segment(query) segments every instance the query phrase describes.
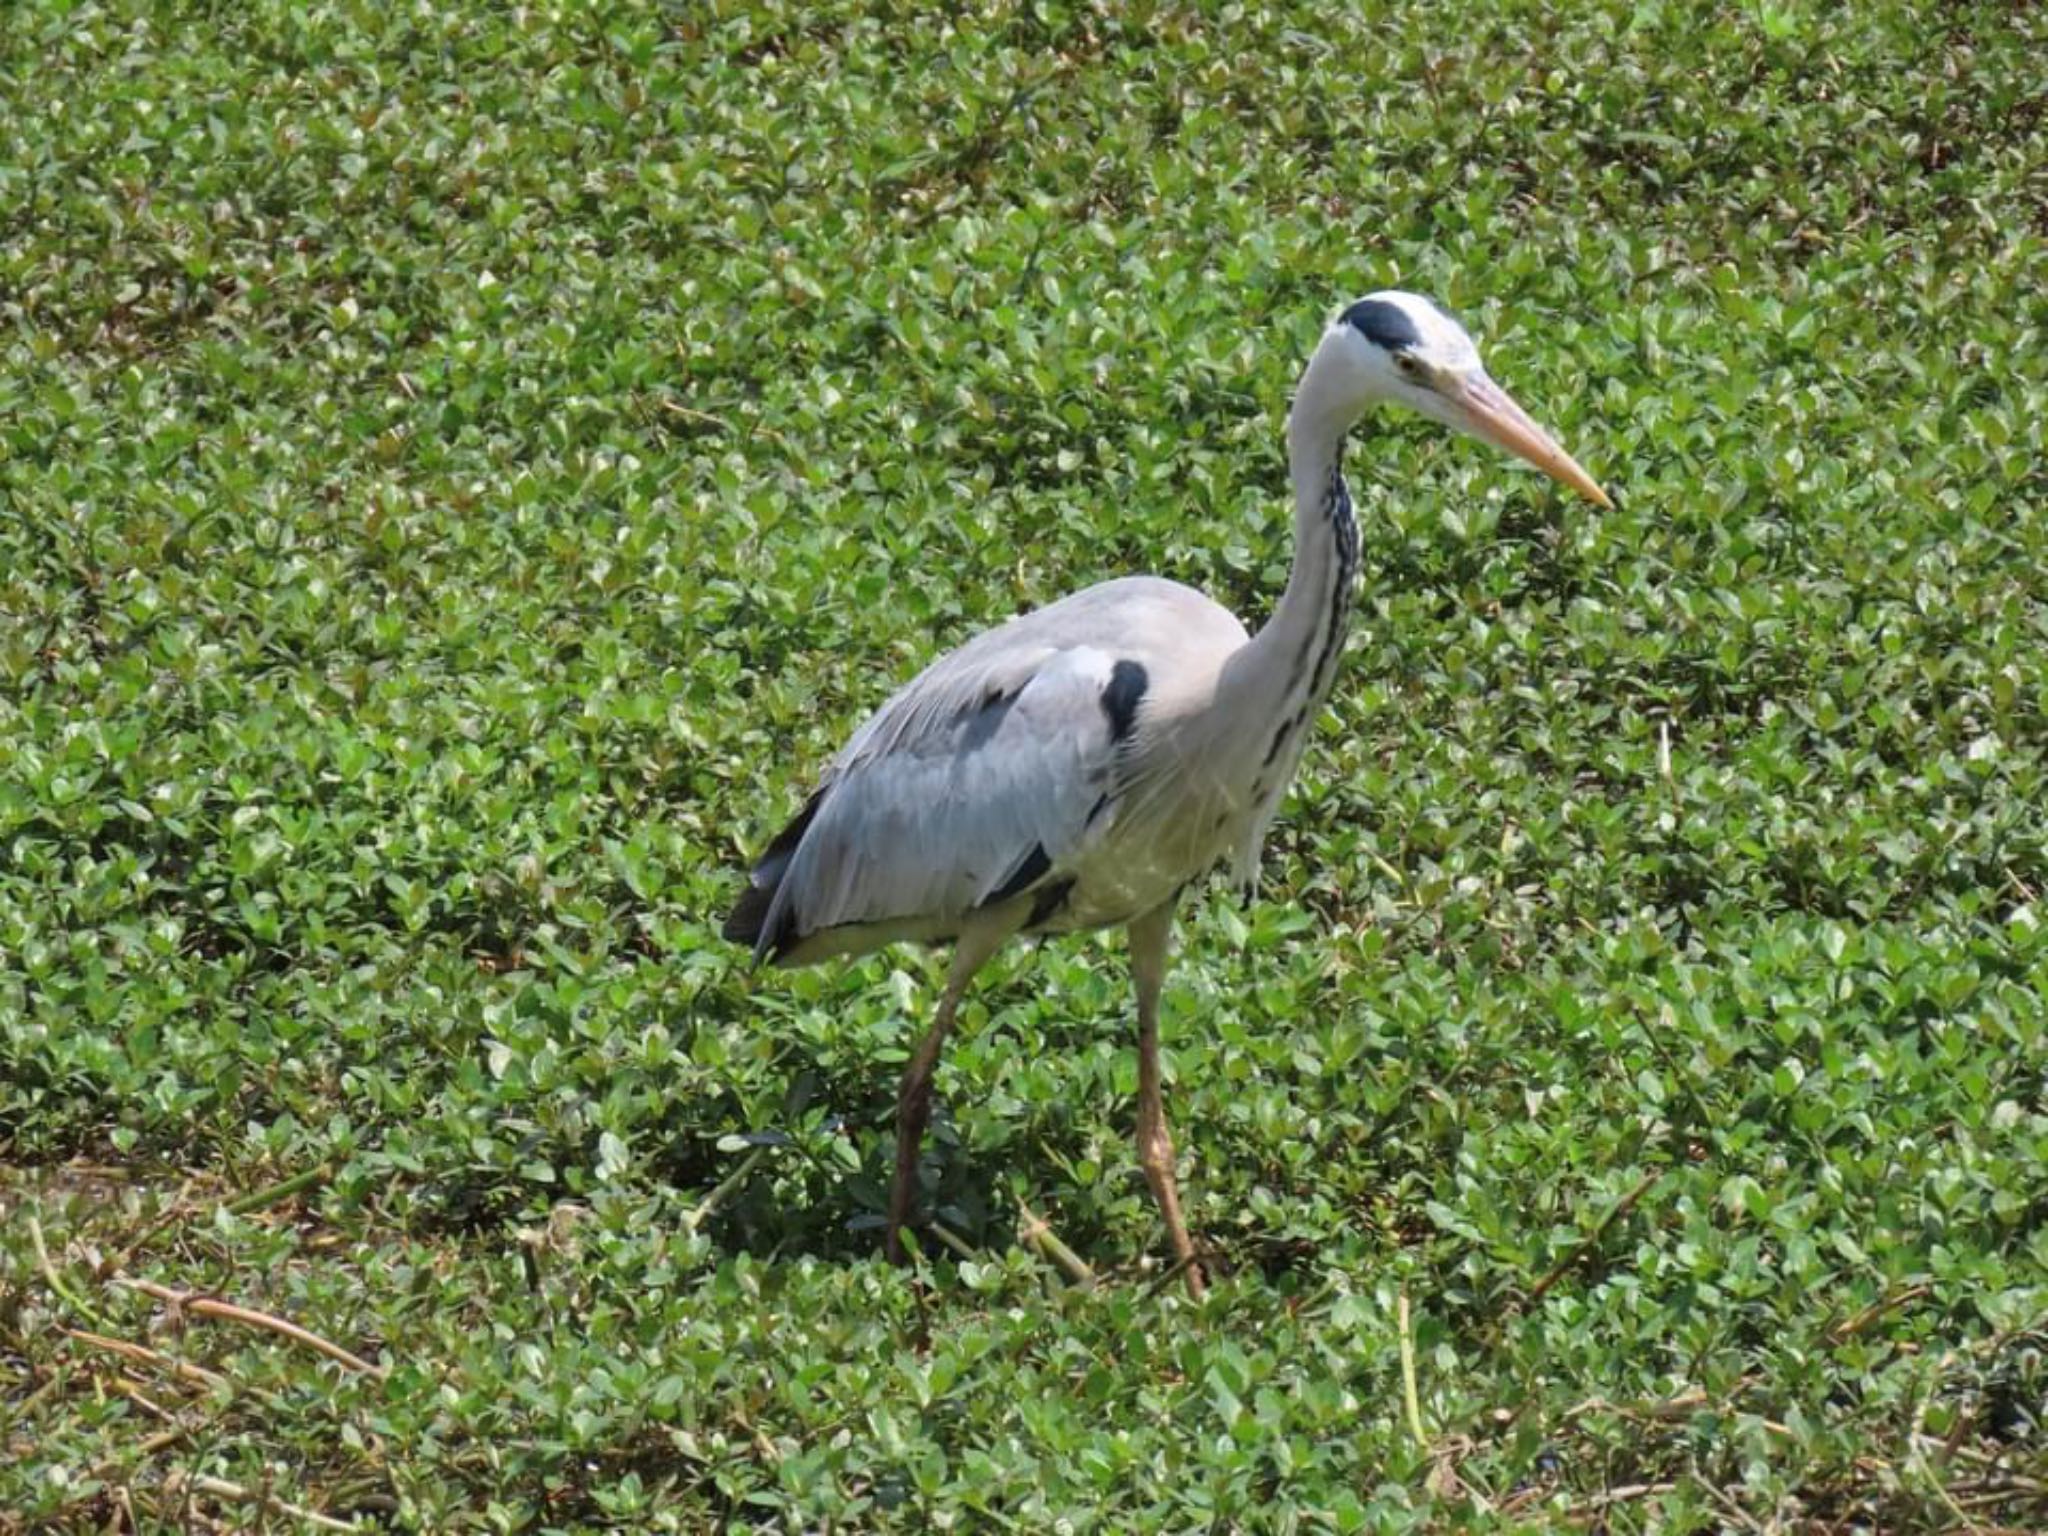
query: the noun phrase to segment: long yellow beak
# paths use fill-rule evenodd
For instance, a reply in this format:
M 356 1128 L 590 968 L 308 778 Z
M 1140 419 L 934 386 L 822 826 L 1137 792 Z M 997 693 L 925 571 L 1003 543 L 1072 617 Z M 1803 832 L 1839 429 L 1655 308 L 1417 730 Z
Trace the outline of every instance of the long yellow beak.
M 1483 372 L 1473 372 L 1443 391 L 1471 434 L 1518 456 L 1602 508 L 1612 508 L 1611 500 L 1585 470 L 1497 384 Z

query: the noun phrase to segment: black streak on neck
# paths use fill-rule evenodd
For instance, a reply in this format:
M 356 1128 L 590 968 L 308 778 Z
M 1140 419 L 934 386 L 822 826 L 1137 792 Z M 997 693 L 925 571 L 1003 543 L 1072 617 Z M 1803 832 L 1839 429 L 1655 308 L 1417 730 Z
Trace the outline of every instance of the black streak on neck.
M 1358 561 L 1358 528 L 1338 458 L 1332 461 L 1324 502 L 1324 513 L 1334 545 L 1331 588 L 1326 598 L 1326 620 L 1312 667 L 1308 665 L 1309 652 L 1317 640 L 1311 636 L 1294 660 L 1287 688 L 1290 698 L 1305 669 L 1310 673 L 1307 694 L 1300 708 L 1283 718 L 1266 751 L 1261 767 L 1270 767 L 1297 736 L 1309 729 L 1334 677 L 1334 666 L 1347 628 Z
M 1336 558 L 1324 641 L 1311 675 L 1310 702 L 1317 705 L 1324 698 L 1333 679 L 1335 661 L 1347 628 L 1359 558 L 1358 527 L 1340 464 L 1333 464 L 1325 503 L 1336 548 Z

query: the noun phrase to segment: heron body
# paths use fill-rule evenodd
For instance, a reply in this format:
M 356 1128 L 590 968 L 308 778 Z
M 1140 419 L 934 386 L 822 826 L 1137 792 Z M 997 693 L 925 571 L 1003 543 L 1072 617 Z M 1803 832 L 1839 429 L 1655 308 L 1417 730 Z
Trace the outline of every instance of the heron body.
M 888 1234 L 892 1256 L 911 1214 L 932 1072 L 961 994 L 976 970 L 1011 936 L 1129 927 L 1139 1015 L 1138 1154 L 1192 1288 L 1202 1283 L 1179 1206 L 1157 1064 L 1157 1014 L 1174 904 L 1187 885 L 1227 858 L 1247 889 L 1255 880 L 1260 847 L 1334 679 L 1349 618 L 1358 563 L 1358 530 L 1340 462 L 1347 431 L 1371 403 L 1391 399 L 1514 451 L 1599 503 L 1600 490 L 1485 374 L 1464 330 L 1419 296 L 1387 291 L 1352 304 L 1326 332 L 1298 387 L 1287 430 L 1295 506 L 1295 559 L 1285 593 L 1255 637 L 1223 607 L 1185 585 L 1146 576 L 1109 581 L 1007 622 L 938 659 L 885 703 L 833 759 L 801 814 L 769 845 L 723 932 L 778 965 L 796 965 L 903 941 L 954 944 L 954 957 L 933 1025 L 907 1067 L 899 1097 L 897 1163 Z

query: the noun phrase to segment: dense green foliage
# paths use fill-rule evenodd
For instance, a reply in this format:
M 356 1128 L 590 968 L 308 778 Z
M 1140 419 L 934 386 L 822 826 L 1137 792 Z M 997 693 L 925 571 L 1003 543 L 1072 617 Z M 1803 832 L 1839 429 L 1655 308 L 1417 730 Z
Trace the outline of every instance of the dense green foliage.
M 1232 1529 L 1913 1529 L 2048 1525 L 2048 471 L 2048 147 L 2044 13 L 2020 4 L 1759 4 L 1001 5 L 958 25 L 864 0 L 742 7 L 15 0 L 0 34 L 0 1530 L 246 1520 L 227 1483 L 375 1528 Z M 1617 495 L 1605 514 L 1415 422 L 1378 421 L 1352 454 L 1367 573 L 1346 673 L 1269 851 L 1261 900 L 1194 904 L 1165 1012 L 1189 1217 L 1228 1270 L 1203 1305 L 1160 1280 L 1158 1223 L 1130 1152 L 1130 991 L 1115 937 L 1018 948 L 986 974 L 941 1073 L 932 1172 L 957 1252 L 932 1251 L 923 1294 L 876 1253 L 895 1073 L 930 1001 L 933 962 L 913 954 L 757 977 L 714 932 L 744 863 L 846 731 L 923 660 L 1016 608 L 1137 569 L 1189 580 L 1256 620 L 1284 582 L 1289 522 L 1278 434 L 1295 371 L 1336 303 L 1393 281 L 1442 295 L 1514 390 Z M 120 1276 L 218 1293 L 390 1365 L 368 1377 L 268 1331 L 164 1308 Z M 1103 1274 L 1089 1292 L 1016 1243 L 1020 1200 Z M 65 1330 L 134 1342 L 218 1373 L 210 1386 Z M 1420 1424 L 1403 1405 L 1404 1294 Z

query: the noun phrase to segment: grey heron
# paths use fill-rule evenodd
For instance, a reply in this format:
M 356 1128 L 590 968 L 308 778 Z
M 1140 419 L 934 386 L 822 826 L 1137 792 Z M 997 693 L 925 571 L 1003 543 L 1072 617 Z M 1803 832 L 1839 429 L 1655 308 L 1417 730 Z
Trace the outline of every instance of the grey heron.
M 1263 841 L 1336 674 L 1359 564 L 1358 528 L 1340 462 L 1346 435 L 1373 404 L 1394 403 L 1519 456 L 1597 505 L 1611 505 L 1592 478 L 1487 375 L 1468 332 L 1426 298 L 1384 290 L 1352 303 L 1328 326 L 1301 376 L 1287 421 L 1286 448 L 1293 490 L 1295 554 L 1286 589 L 1255 637 L 1225 607 L 1175 581 L 1141 576 L 1110 580 L 1003 623 L 934 661 L 867 720 L 826 768 L 799 814 L 768 846 L 722 932 L 773 964 L 790 967 L 906 941 L 954 945 L 936 1014 L 901 1077 L 886 1249 L 898 1261 L 913 1208 L 934 1067 L 974 973 L 1012 936 L 1128 928 L 1138 1027 L 1137 1155 L 1191 1289 L 1200 1294 L 1202 1277 L 1179 1204 L 1172 1142 L 1161 1098 L 1158 1015 L 1176 899 L 1225 856 L 1249 891 Z

